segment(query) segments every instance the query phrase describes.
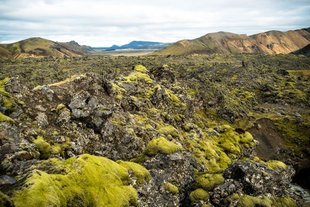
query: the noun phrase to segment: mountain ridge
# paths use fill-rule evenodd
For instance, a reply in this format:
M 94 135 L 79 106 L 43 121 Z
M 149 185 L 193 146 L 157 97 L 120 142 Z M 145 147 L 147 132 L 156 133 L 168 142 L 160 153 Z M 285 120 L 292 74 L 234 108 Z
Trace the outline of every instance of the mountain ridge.
M 119 46 L 120 45 L 113 45 L 110 47 L 93 47 L 96 49 L 108 51 L 111 51 L 125 49 L 161 49 L 171 44 L 169 43 L 158 42 L 150 41 L 142 41 L 134 40 L 130 42 L 130 43 Z
M 0 56 L 10 58 L 16 58 L 39 57 L 46 57 L 50 56 L 55 57 L 76 57 L 83 56 L 89 53 L 93 49 L 88 46 L 79 45 L 76 41 L 64 42 L 57 42 L 39 37 L 32 37 L 27 39 L 16 42 L 8 44 L 0 44 Z
M 181 40 L 159 51 L 154 52 L 153 54 L 158 55 L 176 55 L 203 54 L 222 53 L 220 54 L 241 53 L 250 53 L 273 54 L 287 54 L 298 50 L 304 47 L 310 43 L 310 28 L 305 28 L 303 29 L 295 30 L 291 30 L 286 32 L 276 31 L 274 30 L 251 35 L 239 34 L 232 33 L 228 32 L 222 32 L 209 33 L 195 39 L 187 40 Z

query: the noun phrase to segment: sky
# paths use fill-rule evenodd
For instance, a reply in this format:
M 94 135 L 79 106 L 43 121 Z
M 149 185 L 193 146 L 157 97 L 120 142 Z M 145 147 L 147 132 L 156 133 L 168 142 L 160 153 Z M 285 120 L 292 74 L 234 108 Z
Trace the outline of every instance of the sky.
M 9 43 L 32 37 L 40 37 L 63 42 L 74 40 L 83 45 L 96 46 L 110 46 L 114 44 L 120 45 L 125 44 L 133 40 L 138 40 L 168 42 L 173 42 L 183 39 L 193 39 L 211 32 L 224 31 L 250 35 L 256 33 L 271 30 L 278 30 L 282 31 L 310 27 L 310 0 L 189 0 L 65 0 L 0 0 L 0 43 Z

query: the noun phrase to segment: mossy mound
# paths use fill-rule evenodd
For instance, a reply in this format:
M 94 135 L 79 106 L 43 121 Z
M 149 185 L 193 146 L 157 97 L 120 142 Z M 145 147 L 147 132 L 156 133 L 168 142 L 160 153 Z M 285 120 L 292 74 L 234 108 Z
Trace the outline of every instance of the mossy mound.
M 136 65 L 134 68 L 135 71 L 143 73 L 147 73 L 148 71 L 145 66 L 141 65 Z
M 199 186 L 206 190 L 212 190 L 215 186 L 223 183 L 224 181 L 224 176 L 223 178 L 222 174 L 202 174 L 204 175 L 200 175 L 196 176 L 196 179 L 195 179 Z
M 195 190 L 190 193 L 190 199 L 192 203 L 194 203 L 198 201 L 207 201 L 209 199 L 209 195 L 208 192 L 203 189 L 199 188 Z
M 138 197 L 136 190 L 132 187 L 128 185 L 129 179 L 128 169 L 117 163 L 103 157 L 99 157 L 86 154 L 72 158 L 64 161 L 53 159 L 46 161 L 54 167 L 62 170 L 63 174 L 52 174 L 39 170 L 34 170 L 30 177 L 27 179 L 23 188 L 14 194 L 13 199 L 15 206 L 17 207 L 58 206 L 105 206 L 109 207 L 130 206 L 136 206 Z M 140 170 L 141 170 L 142 166 L 138 166 L 134 164 L 126 163 L 130 166 L 134 166 Z
M 164 182 L 164 188 L 168 191 L 173 194 L 175 194 L 179 193 L 179 191 L 178 187 L 173 184 L 169 182 Z
M 150 180 L 151 178 L 151 176 L 148 170 L 142 166 L 138 164 L 133 162 L 121 161 L 117 161 L 118 164 L 125 168 L 129 171 L 132 172 L 133 176 L 135 176 L 137 179 L 139 183 L 143 183 Z
M 244 195 L 240 196 L 236 194 L 234 194 L 229 198 L 232 200 L 238 200 L 238 202 L 237 206 L 240 207 L 254 207 L 258 206 L 267 207 L 295 207 L 297 206 L 295 201 L 292 198 L 288 197 L 275 197 L 277 196 L 269 197 L 265 196 L 257 197 L 248 195 Z
M 156 138 L 150 141 L 147 146 L 146 149 L 146 153 L 149 155 L 155 155 L 159 153 L 166 154 L 172 154 L 178 151 L 182 150 L 182 146 L 173 142 L 169 141 L 166 139 L 162 137 L 158 138 Z
M 13 123 L 15 121 L 13 119 L 7 116 L 0 112 L 0 122 L 9 122 Z
M 270 160 L 266 162 L 266 163 L 268 167 L 269 168 L 274 170 L 279 168 L 286 169 L 287 167 L 288 166 L 284 163 L 280 161 L 276 160 Z

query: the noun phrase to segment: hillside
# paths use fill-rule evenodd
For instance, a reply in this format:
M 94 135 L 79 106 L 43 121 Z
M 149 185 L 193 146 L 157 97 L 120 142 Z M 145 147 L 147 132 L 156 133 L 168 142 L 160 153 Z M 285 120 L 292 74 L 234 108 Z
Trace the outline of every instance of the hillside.
M 249 36 L 231 33 L 223 32 L 211 33 L 203 36 L 196 39 L 190 40 L 182 40 L 174 44 L 154 53 L 154 54 L 159 55 L 177 55 L 200 54 L 211 54 L 216 53 L 225 54 L 248 53 L 271 54 L 287 54 L 295 51 L 300 49 L 304 47 L 310 43 L 310 33 L 309 28 L 298 30 L 285 32 L 275 31 L 270 31 L 257 34 Z
M 292 184 L 292 180 L 306 188 L 310 188 L 309 169 L 310 101 L 309 57 L 290 54 L 268 56 L 256 54 L 220 55 L 169 56 L 115 57 L 91 56 L 68 59 L 55 58 L 0 60 L 0 205 L 19 207 L 63 206 L 154 207 L 180 206 L 241 207 L 255 206 L 270 207 L 300 207 L 304 201 L 302 191 L 297 191 Z
M 50 40 L 34 37 L 36 38 L 31 38 L 10 44 L 0 44 L 0 57 L 16 58 L 39 57 L 73 57 L 86 55 L 92 48 L 85 46 L 81 46 L 77 43 L 73 41 L 65 43 L 55 42 Z

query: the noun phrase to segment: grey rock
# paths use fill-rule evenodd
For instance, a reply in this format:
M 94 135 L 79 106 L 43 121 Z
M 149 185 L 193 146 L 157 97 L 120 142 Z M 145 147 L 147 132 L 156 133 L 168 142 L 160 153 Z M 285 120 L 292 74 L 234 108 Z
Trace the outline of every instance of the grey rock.
M 36 118 L 36 120 L 39 126 L 41 127 L 45 127 L 49 125 L 48 118 L 46 114 L 42 112 L 39 112 Z
M 16 183 L 17 182 L 15 178 L 7 175 L 3 175 L 1 176 L 0 177 L 0 186 L 7 185 L 12 185 Z

